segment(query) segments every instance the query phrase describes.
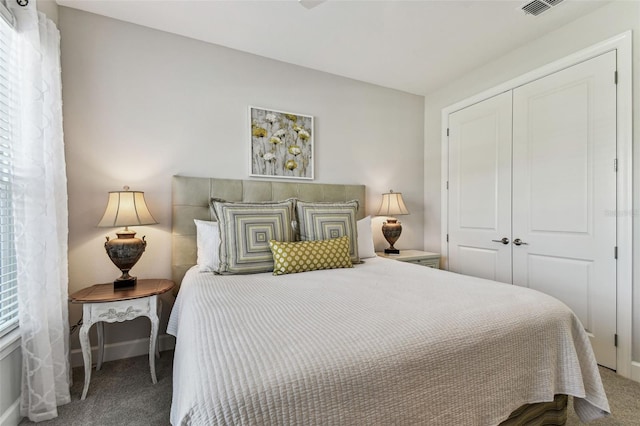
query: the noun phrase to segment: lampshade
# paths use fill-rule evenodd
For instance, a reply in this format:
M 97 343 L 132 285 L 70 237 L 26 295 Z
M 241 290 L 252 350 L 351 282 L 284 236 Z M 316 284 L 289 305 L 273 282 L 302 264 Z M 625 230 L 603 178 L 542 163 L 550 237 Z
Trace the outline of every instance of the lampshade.
M 109 192 L 109 196 L 107 206 L 104 214 L 97 227 L 110 227 L 150 225 L 158 223 L 151 214 L 146 204 L 144 196 L 144 192 L 136 191 L 129 191 L 127 186 L 124 191 L 117 191 Z
M 384 193 L 383 195 L 381 204 L 376 214 L 376 215 L 381 216 L 390 216 L 405 215 L 410 214 L 404 202 L 402 197 L 402 193 L 393 192 L 391 189 L 389 193 Z
M 105 212 L 97 227 L 126 227 L 116 233 L 118 238 L 111 239 L 107 236 L 104 246 L 107 253 L 112 262 L 121 270 L 122 275 L 114 281 L 114 289 L 126 289 L 136 285 L 137 279 L 128 273 L 141 257 L 146 247 L 145 236 L 141 239 L 135 238 L 136 232 L 128 229 L 128 226 L 150 225 L 158 223 L 151 214 L 146 204 L 143 192 L 135 191 L 128 191 L 129 187 L 125 186 L 123 191 L 114 191 L 109 193 L 109 198 Z

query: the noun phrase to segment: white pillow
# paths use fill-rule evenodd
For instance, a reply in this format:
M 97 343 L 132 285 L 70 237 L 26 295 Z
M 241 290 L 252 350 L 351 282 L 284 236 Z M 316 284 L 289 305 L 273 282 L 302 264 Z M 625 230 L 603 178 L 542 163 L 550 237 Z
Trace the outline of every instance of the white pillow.
M 194 219 L 197 230 L 197 264 L 200 272 L 213 272 L 217 270 L 219 266 L 219 253 L 220 239 L 218 226 L 217 222 Z
M 357 221 L 358 245 L 358 252 L 360 259 L 367 258 L 372 258 L 376 256 L 372 235 L 372 226 L 371 215 Z

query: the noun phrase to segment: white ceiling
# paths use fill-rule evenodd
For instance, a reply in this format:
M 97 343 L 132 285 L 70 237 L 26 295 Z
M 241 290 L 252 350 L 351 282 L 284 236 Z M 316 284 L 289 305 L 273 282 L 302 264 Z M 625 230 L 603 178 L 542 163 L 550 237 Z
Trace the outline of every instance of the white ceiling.
M 234 0 L 56 0 L 59 4 L 271 58 L 416 94 L 424 95 L 478 67 L 520 46 L 602 6 L 612 0 L 566 0 L 538 17 L 526 15 L 519 8 L 528 1 L 512 0 L 384 1 L 362 0 L 358 1 L 328 0 L 308 9 L 294 0 L 249 1 Z

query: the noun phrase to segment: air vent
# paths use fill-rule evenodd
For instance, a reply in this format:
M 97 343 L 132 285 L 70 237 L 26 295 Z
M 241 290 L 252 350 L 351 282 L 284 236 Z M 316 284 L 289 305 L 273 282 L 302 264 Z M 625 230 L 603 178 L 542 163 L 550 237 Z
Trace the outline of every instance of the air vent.
M 564 0 L 535 0 L 528 3 L 521 7 L 521 8 L 525 13 L 530 15 L 537 16 L 562 2 Z
M 300 4 L 307 9 L 311 9 L 325 2 L 327 0 L 298 0 L 299 4 Z

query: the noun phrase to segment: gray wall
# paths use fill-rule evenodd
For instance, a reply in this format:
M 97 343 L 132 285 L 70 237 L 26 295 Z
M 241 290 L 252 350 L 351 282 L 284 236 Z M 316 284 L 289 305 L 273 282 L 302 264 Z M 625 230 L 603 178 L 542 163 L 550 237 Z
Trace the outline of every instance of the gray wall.
M 633 30 L 633 91 L 634 103 L 633 122 L 635 130 L 640 128 L 640 109 L 637 102 L 640 96 L 640 7 L 639 1 L 615 1 L 545 36 L 519 48 L 425 97 L 425 249 L 440 252 L 441 205 L 440 201 L 441 161 L 441 112 L 443 108 L 573 53 L 598 43 L 628 30 Z M 640 361 L 640 268 L 634 268 L 634 339 L 633 343 L 634 359 Z M 637 212 L 640 199 L 637 195 L 640 181 L 640 150 L 634 148 L 634 212 Z M 634 214 L 634 265 L 640 265 L 640 228 L 637 214 Z M 638 146 L 640 138 L 636 130 L 634 137 L 634 147 Z
M 107 282 L 120 275 L 104 253 L 104 235 L 114 235 L 114 230 L 95 228 L 106 204 L 107 192 L 128 184 L 132 189 L 145 191 L 148 204 L 159 225 L 138 228 L 139 235 L 147 235 L 147 251 L 132 272 L 139 277 L 170 277 L 171 176 L 175 174 L 238 178 L 248 178 L 247 105 L 254 105 L 315 116 L 315 169 L 317 182 L 367 184 L 367 213 L 374 213 L 384 192 L 393 189 L 403 193 L 411 214 L 402 218 L 404 231 L 396 247 L 423 249 L 424 190 L 423 159 L 424 98 L 260 57 L 72 9 L 61 7 L 59 11 L 62 51 L 64 118 L 69 201 L 69 253 L 70 293 L 93 283 Z M 148 332 L 148 321 L 141 319 L 130 326 L 114 326 L 106 329 L 107 342 L 143 338 Z M 81 316 L 80 306 L 72 306 L 70 314 L 73 323 Z M 376 247 L 381 250 L 385 244 L 380 232 L 376 230 Z M 375 218 L 374 231 L 381 227 L 381 218 Z M 79 346 L 74 335 L 73 347 Z

